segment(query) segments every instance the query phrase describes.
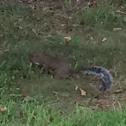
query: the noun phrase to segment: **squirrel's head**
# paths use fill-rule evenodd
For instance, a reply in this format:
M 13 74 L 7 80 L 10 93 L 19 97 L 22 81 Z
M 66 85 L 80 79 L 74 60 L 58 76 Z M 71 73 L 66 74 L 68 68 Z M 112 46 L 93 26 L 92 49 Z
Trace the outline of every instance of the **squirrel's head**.
M 34 64 L 39 65 L 39 63 L 37 61 L 37 55 L 31 55 L 30 60 L 30 62 Z

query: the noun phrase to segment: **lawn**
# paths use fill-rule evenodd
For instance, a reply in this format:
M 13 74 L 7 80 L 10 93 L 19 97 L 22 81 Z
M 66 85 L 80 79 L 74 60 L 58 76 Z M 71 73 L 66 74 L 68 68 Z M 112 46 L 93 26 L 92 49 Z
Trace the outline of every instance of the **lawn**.
M 86 1 L 70 1 L 62 0 L 59 2 L 55 1 L 53 2 L 41 1 L 17 2 L 13 1 L 0 2 L 1 6 L 0 7 L 0 108 L 4 107 L 8 108 L 4 112 L 0 112 L 0 120 L 1 126 L 47 126 L 80 126 L 85 125 L 108 126 L 124 126 L 126 123 L 125 118 L 126 114 L 125 110 L 126 94 L 126 81 L 125 77 L 126 73 L 126 41 L 126 4 L 125 0 L 121 2 L 117 1 L 113 2 L 104 1 L 93 1 L 90 3 Z M 43 71 L 36 67 L 32 67 L 30 60 L 30 56 L 39 52 L 54 56 L 56 55 L 70 61 L 74 67 L 77 63 L 81 66 L 87 67 L 96 65 L 105 67 L 112 73 L 114 80 L 114 86 L 111 91 L 100 95 L 98 99 L 93 97 L 99 92 L 98 87 L 102 81 L 98 78 L 90 75 L 77 75 L 78 79 L 74 78 L 63 80 L 57 78 L 43 73 Z M 72 40 L 68 43 L 66 43 L 64 37 L 70 36 Z M 87 93 L 85 96 L 81 96 L 80 88 Z M 104 102 L 104 106 L 100 104 Z

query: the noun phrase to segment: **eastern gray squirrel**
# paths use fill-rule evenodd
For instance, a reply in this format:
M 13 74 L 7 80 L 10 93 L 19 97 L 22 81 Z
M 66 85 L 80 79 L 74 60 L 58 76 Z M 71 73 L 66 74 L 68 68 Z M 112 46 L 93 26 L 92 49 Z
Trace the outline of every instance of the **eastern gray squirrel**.
M 72 74 L 81 72 L 83 74 L 91 74 L 96 76 L 100 76 L 102 81 L 101 85 L 99 86 L 99 90 L 106 91 L 110 91 L 113 86 L 113 78 L 109 71 L 103 67 L 97 66 L 91 67 L 89 68 L 79 67 L 75 69 L 73 69 L 71 63 L 68 62 L 63 60 L 64 59 L 57 58 L 59 57 L 55 57 L 48 55 L 38 54 L 36 55 L 32 55 L 30 58 L 30 62 L 34 64 L 38 65 L 38 66 L 43 68 L 43 70 L 47 71 L 51 70 L 53 74 L 55 74 L 57 77 L 62 78 L 69 78 L 67 77 L 74 75 Z

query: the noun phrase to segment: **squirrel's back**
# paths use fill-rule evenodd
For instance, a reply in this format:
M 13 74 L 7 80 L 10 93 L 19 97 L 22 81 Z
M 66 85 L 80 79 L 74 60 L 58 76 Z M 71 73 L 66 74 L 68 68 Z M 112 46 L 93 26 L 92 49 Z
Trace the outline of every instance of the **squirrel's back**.
M 60 77 L 63 76 L 69 75 L 68 76 L 72 74 L 72 68 L 71 63 L 68 62 L 63 59 L 59 58 L 55 56 L 55 57 L 48 55 L 38 54 L 36 55 L 32 55 L 30 59 L 30 60 L 32 63 L 42 67 L 44 70 L 49 70 L 53 71 L 54 74 Z

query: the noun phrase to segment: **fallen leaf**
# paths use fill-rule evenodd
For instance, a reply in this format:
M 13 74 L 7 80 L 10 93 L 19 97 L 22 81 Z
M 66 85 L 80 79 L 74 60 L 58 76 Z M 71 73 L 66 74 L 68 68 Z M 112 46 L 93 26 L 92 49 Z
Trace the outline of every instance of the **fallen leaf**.
M 7 108 L 6 107 L 2 107 L 1 109 L 0 107 L 0 112 L 3 112 L 7 110 Z
M 125 14 L 125 12 L 120 10 L 118 10 L 115 11 L 116 13 Z
M 36 31 L 33 27 L 32 31 L 35 33 L 36 33 Z
M 105 103 L 104 102 L 100 102 L 99 106 L 101 107 L 105 107 Z
M 24 92 L 23 91 L 23 96 L 26 97 L 28 97 L 28 95 Z
M 66 24 L 61 24 L 62 27 L 66 26 L 64 25 Z
M 120 93 L 124 90 L 120 89 L 117 89 L 119 90 L 115 90 L 114 93 L 118 94 L 116 93 Z
M 122 30 L 122 28 L 113 28 L 113 31 L 117 31 Z
M 71 38 L 72 37 L 64 37 L 64 38 L 67 43 L 70 42 Z
M 36 34 L 36 37 L 38 35 L 36 31 L 37 30 L 33 28 L 32 31 L 32 32 Z
M 23 28 L 20 26 L 17 27 L 22 30 Z
M 76 91 L 78 88 L 78 86 L 76 86 L 75 89 Z
M 93 37 L 89 36 L 87 36 L 88 41 L 89 40 L 93 40 Z
M 81 93 L 82 96 L 86 96 L 86 92 L 84 90 L 80 89 Z
M 103 42 L 107 40 L 107 38 L 103 38 L 101 41 Z

